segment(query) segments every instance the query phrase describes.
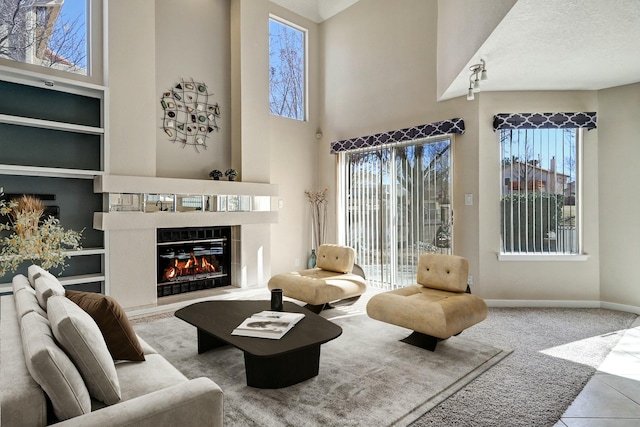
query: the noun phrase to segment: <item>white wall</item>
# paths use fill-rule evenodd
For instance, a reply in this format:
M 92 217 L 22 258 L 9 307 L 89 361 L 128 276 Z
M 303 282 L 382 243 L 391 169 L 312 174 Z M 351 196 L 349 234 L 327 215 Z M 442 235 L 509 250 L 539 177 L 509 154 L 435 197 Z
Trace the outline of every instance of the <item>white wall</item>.
M 139 37 L 139 34 L 155 34 L 155 1 L 149 0 L 131 2 L 124 0 L 109 0 L 107 9 L 108 57 L 106 64 L 106 83 L 109 87 L 109 161 L 107 171 L 112 174 L 154 176 L 156 168 L 155 134 L 156 130 L 155 49 L 155 37 Z M 145 229 L 132 233 L 125 231 L 110 231 L 105 233 L 106 246 L 109 252 L 107 292 L 126 307 L 154 304 L 156 298 L 154 286 L 156 277 L 155 252 L 155 230 Z
M 106 62 L 106 84 L 109 88 L 109 132 L 110 146 L 108 172 L 112 174 L 154 176 L 156 172 L 156 129 L 158 125 L 156 110 L 156 104 L 160 101 L 156 94 L 155 77 L 155 31 L 155 2 L 151 0 L 141 0 L 134 2 L 123 0 L 109 0 L 107 13 L 108 51 L 108 58 Z
M 241 267 L 248 286 L 262 285 L 269 274 L 297 269 L 296 258 L 304 267 L 311 243 L 308 206 L 303 191 L 329 188 L 330 212 L 336 212 L 336 163 L 328 148 L 331 141 L 459 117 L 464 119 L 468 131 L 456 137 L 454 147 L 454 179 L 455 253 L 469 257 L 475 293 L 491 299 L 580 302 L 606 301 L 640 307 L 633 265 L 639 254 L 634 213 L 638 211 L 632 185 L 638 178 L 637 167 L 620 167 L 620 158 L 634 159 L 637 149 L 640 84 L 597 92 L 553 92 L 481 93 L 473 103 L 460 98 L 437 103 L 438 14 L 437 1 L 407 0 L 401 9 L 388 0 L 363 0 L 318 26 L 263 0 L 230 0 L 230 89 L 231 110 L 230 162 L 254 179 L 279 184 L 282 204 L 277 225 L 240 230 L 241 236 L 253 235 Z M 498 145 L 491 127 L 492 114 L 510 111 L 599 111 L 599 129 L 585 133 L 585 249 L 590 258 L 582 262 L 497 262 L 498 238 Z M 168 142 L 158 137 L 160 91 L 166 86 L 158 77 L 163 63 L 158 57 L 166 53 L 157 42 L 166 38 L 155 19 L 164 22 L 175 6 L 169 2 L 110 0 L 109 17 L 112 167 L 119 173 L 155 176 L 156 147 Z M 257 71 L 267 59 L 264 55 L 268 36 L 266 21 L 269 11 L 310 29 L 310 94 L 319 104 L 311 104 L 309 121 L 301 122 L 268 116 L 268 76 Z M 133 268 L 119 255 L 113 259 L 125 264 L 111 267 L 123 293 L 136 280 L 124 281 Z M 192 27 L 205 26 L 214 18 L 198 13 L 195 1 L 186 8 L 194 12 Z M 112 236 L 110 252 L 127 250 L 126 236 Z M 210 72 L 207 60 L 199 65 L 188 73 L 192 77 Z M 335 215 L 331 215 L 328 241 L 336 240 Z M 474 194 L 474 206 L 464 206 L 464 193 Z M 260 23 L 263 18 L 265 27 L 240 28 L 250 22 Z M 155 39 L 133 36 L 142 32 L 156 35 Z M 208 27 L 203 34 L 225 37 Z M 189 174 L 183 169 L 173 172 L 163 166 L 164 173 Z M 158 167 L 170 156 L 158 155 Z M 131 93 L 137 93 L 138 104 L 131 104 Z M 207 3 L 211 13 L 221 3 Z M 314 138 L 317 130 L 324 132 L 319 141 Z M 185 20 L 189 13 L 182 10 L 179 20 Z M 131 53 L 131 43 L 141 52 Z M 142 242 L 151 236 L 138 236 Z
M 324 96 L 321 112 L 321 126 L 326 132 L 320 152 L 320 183 L 335 189 L 335 158 L 328 154 L 330 141 L 364 135 L 456 117 L 465 119 L 467 133 L 456 137 L 454 148 L 454 200 L 455 252 L 469 258 L 474 281 L 473 291 L 486 299 L 509 300 L 516 304 L 556 304 L 596 306 L 603 300 L 640 306 L 639 297 L 629 297 L 637 281 L 632 265 L 639 254 L 637 241 L 632 238 L 637 227 L 631 217 L 637 210 L 637 198 L 626 197 L 623 209 L 612 212 L 609 206 L 629 192 L 627 184 L 637 181 L 637 168 L 620 168 L 619 158 L 635 159 L 627 154 L 636 152 L 637 118 L 639 111 L 638 86 L 599 92 L 557 92 L 481 93 L 472 103 L 460 98 L 437 103 L 436 68 L 438 46 L 447 46 L 451 43 L 436 40 L 438 11 L 436 2 L 408 1 L 403 9 L 381 0 L 369 0 L 355 5 L 321 25 L 324 59 L 322 89 Z M 491 126 L 493 114 L 504 112 L 528 112 L 533 111 L 599 111 L 599 129 L 585 132 L 584 167 L 584 248 L 588 256 L 587 261 L 565 262 L 501 262 L 497 260 L 499 245 L 499 146 Z M 611 115 L 622 109 L 626 114 L 612 127 L 605 124 Z M 610 150 L 599 143 L 605 134 L 607 142 L 614 139 L 620 145 Z M 625 186 L 617 186 L 615 193 L 609 190 L 621 172 Z M 475 204 L 464 206 L 464 193 L 473 193 Z M 616 137 L 618 127 L 622 128 L 622 137 Z
M 272 236 L 272 270 L 274 274 L 306 268 L 311 245 L 310 209 L 304 191 L 320 191 L 326 187 L 318 185 L 318 150 L 321 142 L 315 136 L 319 128 L 318 122 L 319 88 L 319 32 L 318 25 L 272 3 L 270 3 L 270 13 L 308 30 L 308 94 L 309 102 L 308 120 L 302 121 L 271 115 L 269 120 L 270 138 L 270 147 L 271 181 L 279 185 L 279 200 L 282 204 L 282 208 L 278 208 L 279 214 L 279 222 L 271 226 Z M 326 243 L 336 243 L 329 235 Z M 333 194 L 334 189 L 330 187 Z
M 231 99 L 230 76 L 230 13 L 228 0 L 182 0 L 178 2 L 171 0 L 156 0 L 155 5 L 155 101 L 153 110 L 156 148 L 156 175 L 160 177 L 208 179 L 208 173 L 215 168 L 224 171 L 231 167 Z M 160 103 L 160 95 L 178 83 L 182 79 L 203 82 L 207 85 L 211 103 L 218 102 L 221 107 L 221 116 L 217 121 L 221 131 L 210 133 L 206 140 L 207 149 L 200 148 L 198 152 L 192 145 L 183 146 L 180 142 L 172 143 L 162 128 L 162 109 Z
M 109 0 L 107 8 L 108 47 L 107 82 L 110 93 L 110 174 L 158 177 L 207 179 L 210 169 L 238 168 L 242 181 L 271 182 L 267 71 L 268 57 L 268 24 L 269 2 L 265 0 L 216 0 L 210 1 L 188 0 L 177 2 L 165 0 Z M 160 95 L 181 78 L 191 78 L 204 81 L 219 98 L 222 113 L 220 133 L 212 135 L 208 150 L 199 154 L 188 147 L 184 149 L 169 142 L 161 129 Z M 107 237 L 109 256 L 109 292 L 127 308 L 156 304 L 155 228 L 147 228 L 131 233 L 127 231 L 109 231 Z M 271 274 L 271 224 L 255 224 L 241 227 L 235 233 L 242 246 L 234 265 L 238 273 L 233 279 L 233 284 L 239 286 L 264 286 Z M 288 249 L 284 243 L 278 253 L 285 254 Z M 237 91 L 237 97 L 232 98 L 232 91 Z
M 584 193 L 582 198 L 584 209 L 583 225 L 584 235 L 584 250 L 588 257 L 587 261 L 497 261 L 500 242 L 500 212 L 499 205 L 500 183 L 500 154 L 498 138 L 492 129 L 493 114 L 509 112 L 585 111 L 597 111 L 597 92 L 497 92 L 480 94 L 479 100 L 479 167 L 481 171 L 479 192 L 480 216 L 479 256 L 482 296 L 489 299 L 534 300 L 599 301 L 600 296 L 599 279 L 598 190 L 598 130 L 585 132 L 583 165 L 584 169 Z
M 392 2 L 381 0 L 369 0 L 360 2 L 322 24 L 322 39 L 324 59 L 322 89 L 324 96 L 321 108 L 321 126 L 325 131 L 319 153 L 320 169 L 320 186 L 335 189 L 336 156 L 329 154 L 331 141 L 367 135 L 459 117 L 464 118 L 468 131 L 462 135 L 456 135 L 454 145 L 454 198 L 453 203 L 455 236 L 454 247 L 456 253 L 469 258 L 471 271 L 475 277 L 478 273 L 478 205 L 464 206 L 464 193 L 474 194 L 477 200 L 479 183 L 477 105 L 460 98 L 440 103 L 436 102 L 437 2 L 416 0 L 403 2 L 404 7 L 400 8 Z M 335 194 L 331 194 L 330 208 L 335 211 Z M 329 231 L 335 234 L 335 220 Z
M 640 258 L 640 223 L 637 216 L 640 211 L 640 198 L 638 194 L 638 183 L 640 183 L 640 169 L 637 165 L 640 158 L 640 145 L 638 141 L 640 133 L 640 83 L 599 91 L 598 96 L 599 111 L 598 120 L 598 131 L 600 142 L 598 149 L 599 171 L 600 216 L 599 221 L 601 264 L 600 272 L 601 300 L 620 305 L 640 307 L 640 279 L 636 270 L 636 264 Z

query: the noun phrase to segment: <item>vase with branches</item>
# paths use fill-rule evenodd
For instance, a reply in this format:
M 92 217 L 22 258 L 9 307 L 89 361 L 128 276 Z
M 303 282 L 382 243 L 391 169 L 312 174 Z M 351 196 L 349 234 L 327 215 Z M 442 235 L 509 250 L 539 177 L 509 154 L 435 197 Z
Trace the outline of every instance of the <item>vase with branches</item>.
M 327 195 L 328 189 L 316 192 L 304 191 L 311 206 L 312 243 L 312 254 L 313 262 L 310 261 L 309 265 L 313 264 L 315 268 L 315 252 L 320 245 L 324 243 L 325 239 L 326 229 L 327 203 L 328 205 Z
M 0 238 L 0 277 L 9 272 L 15 272 L 23 262 L 27 261 L 39 265 L 46 270 L 57 267 L 65 268 L 65 260 L 70 256 L 65 252 L 70 249 L 80 249 L 80 241 L 82 237 L 82 231 L 65 230 L 58 219 L 51 216 L 43 219 L 44 207 L 40 200 L 31 196 L 22 196 L 17 201 L 0 199 L 0 217 L 4 221 L 0 223 L 0 230 L 8 231 L 8 235 L 6 234 Z M 2 193 L 0 188 L 0 197 Z

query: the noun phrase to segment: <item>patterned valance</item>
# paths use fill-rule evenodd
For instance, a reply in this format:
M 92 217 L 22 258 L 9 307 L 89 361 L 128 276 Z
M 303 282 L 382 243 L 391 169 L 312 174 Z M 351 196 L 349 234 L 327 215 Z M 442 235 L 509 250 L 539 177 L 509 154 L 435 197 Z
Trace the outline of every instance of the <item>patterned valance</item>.
M 493 127 L 494 131 L 500 129 L 533 129 L 554 128 L 558 129 L 567 128 L 585 128 L 589 130 L 597 128 L 597 121 L 596 112 L 553 112 L 551 113 L 514 113 L 498 114 L 494 116 Z
M 398 130 L 333 142 L 331 144 L 331 153 L 334 154 L 340 152 L 391 144 L 429 137 L 456 133 L 463 134 L 465 130 L 463 119 L 459 118 L 452 119 Z

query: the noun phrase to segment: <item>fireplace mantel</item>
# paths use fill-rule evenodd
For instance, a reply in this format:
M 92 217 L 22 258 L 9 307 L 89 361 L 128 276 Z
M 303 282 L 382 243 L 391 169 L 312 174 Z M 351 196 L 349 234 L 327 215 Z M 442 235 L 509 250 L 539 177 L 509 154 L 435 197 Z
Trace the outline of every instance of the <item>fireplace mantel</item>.
M 278 186 L 274 184 L 226 181 L 163 178 L 115 175 L 102 175 L 94 178 L 94 192 L 108 194 L 125 194 L 142 196 L 149 194 L 187 195 L 209 197 L 273 197 L 278 195 Z M 277 222 L 278 212 L 271 209 L 271 204 L 269 199 L 269 210 L 229 211 L 213 211 L 199 210 L 188 212 L 168 212 L 164 211 L 110 212 L 94 212 L 94 228 L 100 230 L 123 230 L 205 226 L 213 224 L 220 225 L 268 224 Z
M 116 175 L 101 175 L 94 178 L 94 193 L 155 193 L 184 194 L 222 194 L 227 195 L 232 194 L 256 196 L 278 196 L 278 184 L 227 181 L 186 179 Z

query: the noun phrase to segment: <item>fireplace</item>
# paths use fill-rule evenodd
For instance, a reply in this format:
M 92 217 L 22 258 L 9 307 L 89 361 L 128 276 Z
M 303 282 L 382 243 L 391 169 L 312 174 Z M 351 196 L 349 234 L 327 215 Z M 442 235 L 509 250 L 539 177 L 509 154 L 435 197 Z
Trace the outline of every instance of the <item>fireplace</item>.
M 183 228 L 157 229 L 157 296 L 160 297 L 230 285 L 231 281 L 231 227 L 200 227 L 196 228 Z

